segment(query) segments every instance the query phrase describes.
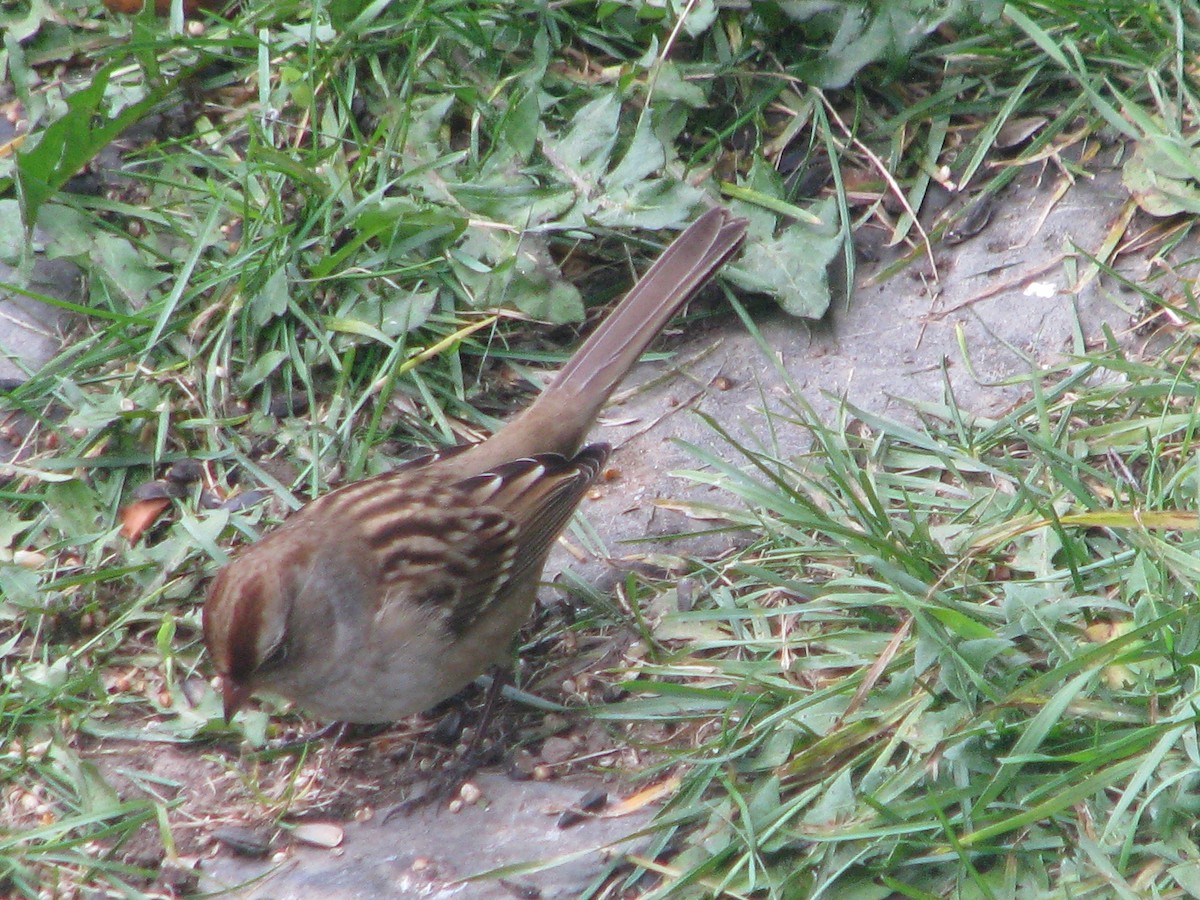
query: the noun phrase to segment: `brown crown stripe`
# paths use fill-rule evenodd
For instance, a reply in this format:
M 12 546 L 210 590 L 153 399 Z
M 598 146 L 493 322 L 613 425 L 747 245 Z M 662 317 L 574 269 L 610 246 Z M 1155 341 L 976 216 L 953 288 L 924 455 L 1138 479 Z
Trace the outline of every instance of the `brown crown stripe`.
M 256 646 L 262 626 L 263 609 L 256 603 L 236 603 L 233 608 L 233 619 L 228 628 L 232 639 L 230 645 L 230 659 L 226 661 L 229 675 L 236 682 L 243 682 L 250 678 L 254 671 L 258 657 Z M 241 596 L 246 597 L 263 596 L 265 587 L 262 576 L 252 572 L 240 586 Z M 230 570 L 224 569 L 221 576 Z

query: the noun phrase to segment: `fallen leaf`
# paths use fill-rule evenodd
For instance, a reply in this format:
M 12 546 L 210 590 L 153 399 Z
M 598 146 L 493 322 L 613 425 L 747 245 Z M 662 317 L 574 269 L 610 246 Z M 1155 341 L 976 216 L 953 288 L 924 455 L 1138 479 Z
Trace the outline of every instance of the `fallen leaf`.
M 681 778 L 677 776 L 673 776 L 655 785 L 650 786 L 634 794 L 596 814 L 602 818 L 613 818 L 629 815 L 676 792 L 681 784 Z
M 161 513 L 170 505 L 171 501 L 166 498 L 154 498 L 136 501 L 120 510 L 119 515 L 122 523 L 120 533 L 132 543 L 136 542 L 144 532 L 148 528 L 153 524 Z
M 228 0 L 183 0 L 183 11 L 185 16 L 192 16 L 199 10 L 219 11 L 228 5 Z M 103 0 L 104 4 L 110 11 L 122 14 L 133 15 L 140 13 L 144 6 L 143 0 Z M 171 0 L 155 0 L 154 4 L 156 15 L 169 15 L 171 6 Z

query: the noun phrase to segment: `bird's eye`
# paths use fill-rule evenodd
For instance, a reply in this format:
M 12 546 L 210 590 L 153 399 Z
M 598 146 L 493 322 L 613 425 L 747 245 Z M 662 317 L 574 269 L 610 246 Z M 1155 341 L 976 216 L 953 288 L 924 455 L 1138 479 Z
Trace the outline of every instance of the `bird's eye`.
M 258 667 L 258 671 L 265 671 L 282 665 L 286 660 L 288 655 L 286 642 L 281 641 L 273 647 L 260 663 Z

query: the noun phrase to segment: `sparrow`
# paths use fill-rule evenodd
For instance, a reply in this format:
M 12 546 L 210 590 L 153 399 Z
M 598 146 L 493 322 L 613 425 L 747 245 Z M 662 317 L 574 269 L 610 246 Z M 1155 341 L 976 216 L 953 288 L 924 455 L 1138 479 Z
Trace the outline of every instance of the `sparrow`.
M 584 445 L 590 428 L 616 386 L 683 303 L 701 289 L 742 243 L 748 222 L 715 207 L 696 220 L 662 254 L 527 409 L 486 440 L 429 454 L 376 476 L 342 486 L 306 504 L 279 526 L 236 556 L 212 581 L 203 608 L 203 638 L 220 680 L 227 722 L 253 693 L 261 689 L 289 698 L 318 718 L 351 723 L 386 723 L 432 707 L 507 658 L 516 633 L 528 618 L 547 556 L 611 451 L 604 443 Z

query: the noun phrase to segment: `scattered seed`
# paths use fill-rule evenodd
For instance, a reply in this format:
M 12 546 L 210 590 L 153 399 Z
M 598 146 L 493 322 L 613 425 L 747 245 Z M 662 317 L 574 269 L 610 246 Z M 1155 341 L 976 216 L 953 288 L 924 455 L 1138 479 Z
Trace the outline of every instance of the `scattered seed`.
M 681 612 L 688 612 L 693 608 L 695 600 L 694 596 L 695 590 L 695 580 L 688 578 L 682 578 L 677 582 L 676 589 L 676 607 Z
M 997 134 L 994 142 L 996 147 L 1000 149 L 1009 149 L 1025 142 L 1044 126 L 1048 121 L 1044 116 L 1032 116 L 1023 118 L 1011 119 L 1007 121 Z
M 12 562 L 17 565 L 29 569 L 39 569 L 46 562 L 47 558 L 44 554 L 34 551 L 19 550 L 12 553 Z
M 293 838 L 299 842 L 328 849 L 332 849 L 340 846 L 344 839 L 344 832 L 342 828 L 332 823 L 304 823 L 295 827 L 292 831 Z
M 482 798 L 482 792 L 478 786 L 471 782 L 464 782 L 460 788 L 459 793 L 461 800 L 467 804 L 475 804 Z
M 448 803 L 447 810 L 452 814 L 458 814 L 462 809 L 464 805 L 462 799 L 455 798 Z

